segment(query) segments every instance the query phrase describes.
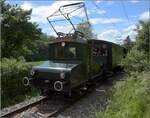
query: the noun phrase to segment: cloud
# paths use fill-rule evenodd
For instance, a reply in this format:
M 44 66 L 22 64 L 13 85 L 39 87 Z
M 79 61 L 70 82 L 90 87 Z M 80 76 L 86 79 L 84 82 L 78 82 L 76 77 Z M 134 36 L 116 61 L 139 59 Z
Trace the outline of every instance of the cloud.
M 51 5 L 36 6 L 32 4 L 30 3 L 32 2 L 24 2 L 21 6 L 23 9 L 28 10 L 32 8 L 32 13 L 30 22 L 31 21 L 33 22 L 44 23 L 42 24 L 46 23 L 47 23 L 47 22 L 46 18 L 57 10 L 58 10 L 58 9 L 60 6 L 73 3 L 79 2 L 81 1 L 60 1 L 62 2 L 58 1 L 53 2 Z M 75 15 L 78 14 L 80 13 L 79 17 L 80 16 L 84 15 L 79 12 L 75 12 L 74 16 Z
M 97 10 L 97 13 L 101 15 L 101 14 L 105 14 L 107 12 L 104 10 Z
M 122 32 L 123 36 L 122 34 L 122 39 L 124 39 L 128 36 L 130 36 L 131 40 L 135 41 L 137 33 L 135 30 L 137 27 L 136 25 L 132 25 L 128 26 L 128 27 L 123 29 L 123 34 Z
M 138 0 L 132 0 L 128 2 L 135 4 L 141 2 Z
M 134 41 L 136 40 L 137 32 L 132 30 L 128 32 L 124 32 L 122 36 L 123 41 L 125 39 L 126 39 L 127 36 L 129 36 L 133 42 Z
M 96 0 L 96 3 L 101 3 L 103 1 L 101 0 Z
M 120 36 L 120 32 L 118 30 L 114 29 L 110 29 L 106 30 L 102 32 L 98 35 L 98 39 L 103 40 L 104 40 L 116 43 L 117 42 L 117 38 Z
M 105 24 L 116 23 L 123 22 L 123 20 L 119 18 L 109 18 L 111 19 L 103 18 L 93 18 L 91 19 L 90 20 L 91 24 L 95 25 L 96 24 Z
M 104 3 L 104 1 L 107 5 L 111 5 L 114 4 L 114 1 L 112 0 L 96 0 L 97 5 L 98 4 L 100 3 Z
M 25 10 L 29 10 L 32 9 L 33 5 L 32 7 L 32 4 L 26 1 L 21 5 L 21 8 Z
M 150 19 L 150 12 L 148 11 L 143 13 L 139 16 L 140 21 L 141 20 L 146 21 L 149 19 Z
M 91 8 L 88 12 L 93 13 L 91 14 L 95 14 L 96 13 L 102 15 L 100 14 L 105 14 L 106 12 L 106 10 L 99 10 L 95 8 Z
M 137 18 L 139 16 L 134 15 L 130 16 L 133 18 Z
M 130 36 L 131 40 L 133 41 L 137 40 L 136 39 L 137 32 L 133 29 L 136 29 L 136 25 L 131 25 L 121 30 L 116 29 L 112 28 L 105 30 L 104 30 L 101 32 L 99 32 L 98 37 L 98 39 L 102 40 L 111 41 L 109 42 L 119 43 L 119 44 L 123 43 L 123 40 L 128 36 Z
M 72 30 L 73 27 L 70 25 L 71 26 L 67 25 L 67 26 L 62 25 L 60 26 L 55 26 L 55 29 L 59 32 L 68 33 L 68 31 Z
M 122 31 L 127 32 L 128 32 L 132 30 L 134 30 L 138 27 L 135 25 L 131 25 L 129 26 Z
M 114 4 L 114 1 L 107 1 L 107 5 L 111 5 Z

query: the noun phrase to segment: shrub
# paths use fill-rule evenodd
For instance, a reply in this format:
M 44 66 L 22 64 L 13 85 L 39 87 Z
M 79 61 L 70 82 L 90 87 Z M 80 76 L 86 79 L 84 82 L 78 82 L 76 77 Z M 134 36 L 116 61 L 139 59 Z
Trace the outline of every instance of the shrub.
M 145 55 L 144 51 L 138 51 L 137 49 L 133 48 L 127 55 L 125 59 L 122 60 L 122 65 L 126 68 L 124 69 L 128 72 L 137 72 L 135 71 L 141 72 L 148 69 L 149 67 L 148 61 L 146 57 L 146 53 Z
M 134 77 L 133 75 L 126 80 L 119 82 L 118 81 L 113 90 L 113 94 L 110 101 L 109 100 L 108 105 L 105 110 L 96 114 L 96 117 L 99 118 L 149 118 L 150 116 L 150 112 L 149 114 L 150 108 L 150 76 L 149 78 L 150 70 L 147 74 L 147 72 L 138 73 L 134 73 Z
M 18 61 L 15 59 L 11 59 L 3 58 L 1 62 L 1 91 L 2 97 L 1 95 L 2 104 L 2 108 L 19 102 L 24 100 L 28 96 L 35 96 L 33 95 L 37 94 L 37 90 L 35 88 L 25 87 L 22 82 L 22 78 L 29 75 L 29 71 L 31 70 L 32 65 L 31 63 L 27 63 L 23 60 Z

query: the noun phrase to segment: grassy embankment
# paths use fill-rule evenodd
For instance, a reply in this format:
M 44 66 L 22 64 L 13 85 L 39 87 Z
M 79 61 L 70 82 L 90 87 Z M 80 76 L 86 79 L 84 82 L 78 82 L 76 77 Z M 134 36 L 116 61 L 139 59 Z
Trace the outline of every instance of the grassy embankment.
M 126 55 L 128 56 L 124 59 L 123 59 L 122 63 L 124 66 L 129 75 L 126 80 L 121 81 L 117 82 L 112 91 L 112 95 L 109 100 L 105 110 L 100 112 L 96 113 L 96 117 L 99 118 L 150 118 L 150 74 L 149 63 L 146 57 L 145 53 L 144 53 L 141 51 L 139 51 L 135 48 L 134 48 Z
M 128 53 L 125 59 L 122 60 L 122 64 L 125 68 L 126 72 L 128 72 L 129 75 L 127 79 L 123 81 L 118 82 L 115 86 L 112 91 L 112 95 L 109 100 L 105 110 L 98 113 L 96 115 L 97 118 L 150 118 L 150 60 L 149 49 L 150 45 L 149 38 L 149 34 L 150 20 L 146 20 L 148 21 L 139 21 L 139 23 L 136 29 L 137 32 L 136 41 L 134 45 L 131 49 L 128 49 Z M 129 46 L 131 42 L 128 42 Z
M 26 62 L 22 60 L 20 61 L 15 60 L 17 59 L 2 59 L 1 62 L 1 108 L 2 108 L 13 105 L 20 102 L 30 98 L 34 96 L 38 95 L 38 90 L 32 87 L 25 87 L 22 82 L 23 77 L 28 76 L 32 67 L 32 66 L 40 64 L 42 62 Z
M 99 118 L 149 118 L 150 116 L 150 79 L 149 74 L 150 76 L 150 70 L 149 72 L 135 73 L 132 75 L 126 80 L 118 82 L 117 83 L 113 89 L 112 91 L 112 95 L 110 99 L 110 101 L 108 101 L 108 105 L 105 110 L 100 112 L 96 113 L 96 117 Z

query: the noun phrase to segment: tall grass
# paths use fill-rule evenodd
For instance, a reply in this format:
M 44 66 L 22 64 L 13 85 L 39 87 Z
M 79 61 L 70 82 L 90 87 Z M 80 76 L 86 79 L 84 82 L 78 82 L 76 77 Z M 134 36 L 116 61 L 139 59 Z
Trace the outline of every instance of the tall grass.
M 1 106 L 2 108 L 15 104 L 24 100 L 31 97 L 32 96 L 36 96 L 38 94 L 38 90 L 32 87 L 25 87 L 22 82 L 23 77 L 28 76 L 33 65 L 34 65 L 38 64 L 38 62 L 34 63 L 28 63 L 23 60 L 16 61 L 18 60 L 14 59 L 6 59 L 6 58 L 1 60 Z
M 108 105 L 105 110 L 100 112 L 96 113 L 96 118 L 150 118 L 150 80 L 150 71 L 148 72 L 134 73 L 126 80 L 118 82 L 117 83 L 114 88 L 112 92 L 113 94 L 108 103 Z

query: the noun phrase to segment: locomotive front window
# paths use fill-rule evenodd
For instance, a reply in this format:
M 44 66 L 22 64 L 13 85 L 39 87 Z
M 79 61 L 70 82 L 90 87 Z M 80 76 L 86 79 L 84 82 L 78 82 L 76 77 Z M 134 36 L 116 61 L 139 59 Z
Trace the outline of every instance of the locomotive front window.
M 50 56 L 49 54 L 50 59 L 57 60 L 73 60 L 71 59 L 76 60 L 81 60 L 85 57 L 84 56 L 86 50 L 85 49 L 86 45 L 78 43 L 72 43 L 68 42 L 70 43 L 66 42 L 68 43 L 64 42 L 65 43 L 60 42 L 62 43 L 55 43 L 50 45 L 50 53 L 49 51 Z
M 69 58 L 76 58 L 76 48 L 74 47 L 68 47 L 66 50 L 66 57 Z
M 78 59 L 82 56 L 79 54 L 79 48 L 78 50 L 76 46 L 58 46 L 54 48 L 56 49 L 53 50 L 55 50 L 54 54 L 54 58 L 57 59 Z
M 58 47 L 55 49 L 55 54 L 56 58 L 64 58 L 64 47 L 60 47 L 62 46 Z

